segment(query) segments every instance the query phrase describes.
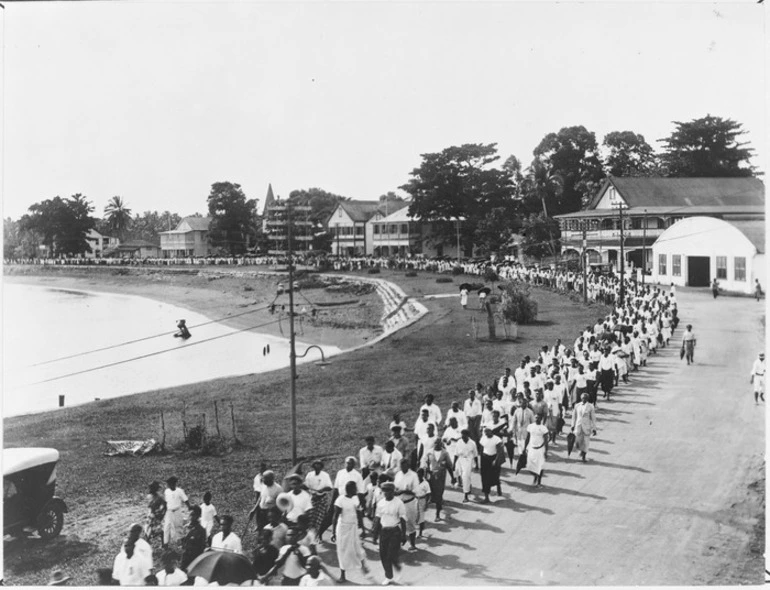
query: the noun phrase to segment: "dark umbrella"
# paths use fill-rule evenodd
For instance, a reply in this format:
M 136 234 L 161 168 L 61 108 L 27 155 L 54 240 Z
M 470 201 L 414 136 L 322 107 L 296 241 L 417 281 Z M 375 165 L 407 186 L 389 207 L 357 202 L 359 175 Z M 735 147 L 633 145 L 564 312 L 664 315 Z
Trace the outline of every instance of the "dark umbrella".
M 464 289 L 468 291 L 472 291 L 474 286 L 468 283 L 463 283 L 459 286 L 459 290 L 463 290 Z
M 210 582 L 216 582 L 222 585 L 233 583 L 240 584 L 248 580 L 254 580 L 257 576 L 248 558 L 241 554 L 228 551 L 216 550 L 210 550 L 205 552 L 192 561 L 188 567 L 187 573 L 191 577 L 199 576 Z
M 489 295 L 491 292 L 491 288 L 489 287 L 484 287 L 478 290 L 479 295 L 480 294 L 483 293 L 487 295 Z
M 568 456 L 571 455 L 575 442 L 576 437 L 574 433 L 570 432 L 567 436 L 567 444 Z
M 521 453 L 517 461 L 516 469 L 515 473 L 518 474 L 521 470 L 525 468 L 527 463 L 527 451 L 525 448 Z

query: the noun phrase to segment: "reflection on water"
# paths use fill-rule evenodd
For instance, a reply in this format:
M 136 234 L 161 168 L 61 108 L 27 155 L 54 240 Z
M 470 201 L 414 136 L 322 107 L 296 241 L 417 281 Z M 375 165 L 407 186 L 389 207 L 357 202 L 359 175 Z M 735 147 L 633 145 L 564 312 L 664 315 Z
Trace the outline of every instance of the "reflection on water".
M 67 406 L 103 399 L 229 376 L 261 372 L 289 366 L 288 340 L 252 332 L 241 332 L 217 323 L 202 325 L 210 319 L 193 312 L 145 298 L 11 284 L 4 284 L 3 289 L 3 417 L 57 408 L 60 395 L 64 395 Z M 179 318 L 185 318 L 193 337 L 185 342 L 172 336 Z M 303 361 L 320 360 L 320 353 L 314 348 Z M 326 355 L 337 353 L 338 348 L 323 346 Z M 271 354 L 262 355 L 267 344 Z

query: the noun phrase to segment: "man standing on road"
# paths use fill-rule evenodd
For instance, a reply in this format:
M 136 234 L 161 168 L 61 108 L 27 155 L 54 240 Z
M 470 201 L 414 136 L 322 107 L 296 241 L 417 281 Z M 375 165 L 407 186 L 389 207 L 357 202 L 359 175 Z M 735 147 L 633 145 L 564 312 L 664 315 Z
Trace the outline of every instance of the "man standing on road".
M 754 390 L 755 404 L 757 404 L 760 398 L 764 403 L 765 375 L 766 370 L 765 365 L 765 357 L 764 352 L 760 352 L 757 359 L 754 361 L 751 376 L 751 381 Z
M 595 411 L 593 405 L 588 402 L 588 394 L 584 393 L 581 398 L 581 403 L 576 406 L 572 416 L 572 425 L 571 430 L 575 433 L 576 437 L 575 443 L 580 452 L 582 462 L 586 462 L 586 455 L 590 445 L 591 435 L 596 433 Z
M 453 467 L 455 473 L 461 482 L 464 496 L 463 503 L 470 502 L 469 496 L 471 489 L 471 476 L 473 468 L 474 460 L 478 461 L 478 449 L 476 443 L 471 439 L 469 430 L 463 429 L 461 433 L 461 440 L 456 443 L 455 448 L 455 455 Z
M 694 334 L 692 330 L 692 325 L 690 324 L 686 325 L 686 330 L 683 335 L 682 346 L 688 365 L 694 362 L 694 350 L 696 343 L 696 339 Z
M 400 546 L 406 543 L 406 512 L 403 502 L 395 496 L 395 485 L 391 482 L 384 482 L 381 486 L 384 497 L 377 502 L 375 518 L 373 528 L 373 540 L 376 544 L 379 539 L 379 550 L 381 562 L 385 571 L 385 579 L 382 585 L 388 585 L 399 580 L 394 577 L 394 569 L 400 573 L 401 567 L 399 559 Z
M 605 399 L 609 400 L 614 383 L 615 377 L 615 365 L 614 358 L 610 356 L 610 349 L 607 345 L 604 349 L 604 354 L 599 360 L 598 368 L 600 373 L 600 383 Z

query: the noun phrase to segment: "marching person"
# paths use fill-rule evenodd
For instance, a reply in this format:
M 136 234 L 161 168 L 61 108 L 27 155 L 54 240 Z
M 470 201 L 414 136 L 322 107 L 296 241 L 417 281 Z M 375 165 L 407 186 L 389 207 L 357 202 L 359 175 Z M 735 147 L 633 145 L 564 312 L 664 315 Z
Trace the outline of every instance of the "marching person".
M 226 550 L 235 553 L 242 554 L 242 544 L 240 539 L 236 534 L 232 532 L 233 517 L 227 514 L 221 517 L 221 531 L 215 534 L 212 539 L 211 544 L 212 549 Z
M 373 528 L 373 540 L 376 544 L 379 540 L 379 550 L 381 562 L 385 571 L 385 579 L 382 585 L 388 585 L 399 580 L 394 574 L 394 570 L 400 574 L 401 568 L 399 556 L 401 545 L 405 544 L 407 539 L 406 530 L 406 510 L 402 501 L 395 497 L 395 485 L 391 482 L 386 482 L 380 485 L 384 496 L 378 500 Z
M 692 329 L 692 325 L 688 324 L 683 335 L 682 344 L 682 348 L 688 364 L 694 363 L 694 349 L 696 345 L 696 339 Z
M 533 473 L 534 477 L 534 485 L 537 487 L 543 487 L 541 482 L 545 464 L 548 447 L 548 442 L 549 434 L 548 429 L 543 423 L 542 415 L 536 415 L 536 422 L 527 426 L 527 437 L 524 448 L 527 452 L 527 460 L 526 469 Z
M 382 460 L 383 450 L 381 446 L 375 444 L 375 437 L 370 435 L 365 438 L 366 445 L 359 450 L 359 463 L 361 466 L 362 479 L 367 479 L 370 471 L 377 470 Z
M 437 439 L 432 450 L 426 451 L 427 455 L 426 459 L 427 470 L 431 494 L 431 498 L 436 507 L 436 513 L 435 522 L 441 521 L 441 512 L 443 505 L 443 497 L 445 489 L 447 472 L 449 473 L 453 484 L 455 480 L 453 466 L 448 453 L 444 448 L 441 440 Z
M 182 488 L 177 487 L 178 479 L 176 476 L 171 476 L 167 481 L 168 488 L 164 492 L 167 508 L 164 519 L 163 534 L 163 548 L 167 549 L 170 543 L 174 543 L 182 538 L 184 523 L 184 519 L 181 509 L 184 504 L 190 510 L 190 504 L 187 496 Z
M 765 357 L 764 352 L 760 351 L 758 357 L 753 363 L 750 382 L 753 384 L 755 403 L 757 405 L 760 398 L 764 403 L 765 375 L 766 370 L 765 365 Z
M 469 495 L 471 491 L 471 476 L 473 469 L 474 462 L 478 462 L 478 448 L 475 442 L 470 437 L 470 433 L 468 429 L 461 430 L 461 438 L 455 445 L 455 455 L 453 469 L 462 486 L 464 496 L 463 503 L 466 503 L 470 501 Z
M 581 402 L 576 406 L 572 416 L 572 425 L 571 429 L 576 435 L 575 445 L 580 450 L 581 460 L 586 463 L 586 454 L 589 449 L 591 436 L 596 434 L 595 408 L 588 402 L 588 393 L 582 395 Z
M 417 507 L 416 498 L 419 486 L 419 479 L 414 471 L 410 469 L 410 461 L 402 458 L 400 471 L 395 475 L 394 482 L 396 493 L 404 504 L 405 510 L 405 514 L 406 532 L 409 538 L 410 544 L 409 551 L 416 551 L 417 513 Z
M 338 497 L 335 502 L 331 541 L 335 543 L 339 566 L 341 571 L 339 581 L 342 582 L 346 581 L 346 572 L 359 567 L 365 575 L 369 573 L 365 558 L 365 553 L 360 538 L 365 533 L 362 510 L 357 496 L 358 490 L 354 481 L 348 481 L 345 487 L 345 494 Z
M 503 442 L 501 438 L 493 434 L 492 429 L 486 428 L 483 436 L 480 441 L 481 449 L 481 468 L 482 490 L 484 494 L 484 503 L 490 503 L 489 495 L 493 486 L 496 486 L 497 490 L 498 496 L 502 496 L 502 492 L 500 478 L 500 466 L 497 462 L 497 458 L 499 453 L 503 452 Z

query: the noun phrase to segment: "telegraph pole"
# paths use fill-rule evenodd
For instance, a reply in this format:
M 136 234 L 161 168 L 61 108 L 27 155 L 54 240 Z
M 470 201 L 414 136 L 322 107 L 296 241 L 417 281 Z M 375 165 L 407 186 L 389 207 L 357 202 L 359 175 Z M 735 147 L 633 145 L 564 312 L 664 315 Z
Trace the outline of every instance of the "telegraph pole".
M 620 291 L 619 295 L 620 301 L 620 305 L 623 306 L 625 302 L 625 284 L 624 275 L 625 271 L 624 260 L 624 225 L 622 212 L 623 206 L 622 201 L 619 205 L 620 235 Z
M 585 304 L 588 301 L 587 294 L 587 220 L 582 220 L 581 224 L 582 228 L 582 251 L 581 260 L 582 258 L 583 298 Z
M 642 259 L 642 286 L 646 285 L 645 284 L 646 258 L 646 240 L 647 218 L 647 209 L 645 209 L 644 212 L 643 238 Z

